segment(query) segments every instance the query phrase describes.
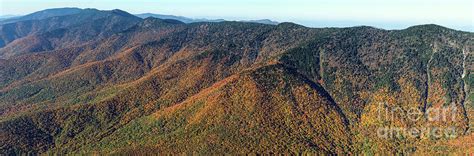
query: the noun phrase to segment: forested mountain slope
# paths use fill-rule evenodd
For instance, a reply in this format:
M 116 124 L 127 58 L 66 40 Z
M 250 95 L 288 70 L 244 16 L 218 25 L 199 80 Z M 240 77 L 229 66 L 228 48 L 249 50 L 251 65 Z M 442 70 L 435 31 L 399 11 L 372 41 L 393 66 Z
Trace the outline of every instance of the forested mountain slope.
M 198 23 L 186 24 L 179 21 L 153 18 L 141 19 L 120 10 L 104 11 L 85 9 L 73 14 L 52 16 L 47 18 L 14 22 L 0 25 L 1 46 L 0 53 L 0 147 L 1 153 L 34 152 L 41 153 L 144 152 L 143 148 L 158 153 L 283 153 L 289 152 L 352 153 L 390 153 L 431 151 L 430 146 L 450 138 L 414 137 L 379 138 L 377 130 L 384 127 L 411 128 L 437 127 L 443 129 L 453 128 L 457 136 L 468 135 L 473 119 L 473 92 L 471 87 L 474 82 L 473 63 L 474 33 L 456 31 L 436 25 L 421 25 L 402 30 L 383 30 L 370 27 L 336 28 L 309 28 L 290 23 L 272 25 L 238 22 Z M 442 109 L 449 111 L 450 120 L 429 120 L 429 110 Z M 405 113 L 414 109 L 423 113 L 417 120 L 410 120 Z M 381 117 L 377 112 L 381 110 L 396 110 L 394 118 Z

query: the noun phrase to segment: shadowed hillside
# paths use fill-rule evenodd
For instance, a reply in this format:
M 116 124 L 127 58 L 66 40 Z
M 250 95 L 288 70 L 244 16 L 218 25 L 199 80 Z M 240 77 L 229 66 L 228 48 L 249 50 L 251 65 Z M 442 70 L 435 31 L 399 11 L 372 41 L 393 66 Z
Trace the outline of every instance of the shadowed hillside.
M 470 134 L 474 105 L 471 87 L 474 82 L 473 65 L 474 33 L 456 31 L 436 25 L 421 25 L 402 30 L 390 31 L 367 27 L 313 29 L 290 23 L 274 25 L 240 22 L 185 23 L 175 20 L 151 18 L 142 19 L 120 10 L 104 11 L 83 8 L 77 12 L 56 14 L 47 10 L 41 16 L 0 25 L 0 114 L 0 152 L 8 154 L 22 152 L 45 153 L 111 152 L 118 153 L 150 152 L 163 153 L 196 153 L 208 154 L 231 153 L 297 153 L 310 152 L 333 154 L 360 153 L 368 154 L 383 153 L 446 152 L 446 150 L 431 149 L 429 145 L 444 145 L 454 138 L 413 137 L 380 138 L 376 132 L 380 128 L 392 127 L 404 129 L 434 127 L 445 129 L 452 128 L 461 139 Z M 451 121 L 429 121 L 429 109 L 448 109 Z M 391 119 L 376 113 L 382 110 L 398 110 Z M 415 121 L 409 119 L 405 113 L 414 110 L 423 114 Z M 454 146 L 447 152 L 459 150 L 460 146 Z
M 121 10 L 101 11 L 94 9 L 85 9 L 73 14 L 61 14 L 61 16 L 49 16 L 46 18 L 39 20 L 32 19 L 30 20 L 22 20 L 17 22 L 4 24 L 0 25 L 0 47 L 4 47 L 0 51 L 0 58 L 6 58 L 22 54 L 34 52 L 39 52 L 74 46 L 100 39 L 125 30 L 138 23 L 140 18 L 136 17 Z M 54 11 L 52 10 L 47 10 L 43 12 Z

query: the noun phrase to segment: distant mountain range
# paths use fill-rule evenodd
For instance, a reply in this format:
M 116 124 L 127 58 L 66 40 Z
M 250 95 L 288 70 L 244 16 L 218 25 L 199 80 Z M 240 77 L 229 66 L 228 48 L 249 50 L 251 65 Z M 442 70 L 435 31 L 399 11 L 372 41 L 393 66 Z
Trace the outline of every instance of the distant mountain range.
M 148 13 L 145 13 L 141 14 L 136 14 L 136 16 L 137 16 L 144 19 L 148 17 L 152 17 L 162 19 L 171 19 L 181 21 L 185 23 L 189 23 L 204 22 L 222 22 L 226 20 L 222 19 L 217 19 L 213 20 L 205 19 L 194 19 L 181 16 L 168 15 L 156 14 Z
M 141 18 L 153 17 L 163 19 L 171 19 L 181 21 L 185 23 L 207 22 L 222 22 L 227 20 L 221 19 L 194 19 L 181 16 L 166 15 L 147 13 L 143 13 L 145 14 L 137 14 L 135 15 Z M 272 21 L 268 19 L 262 19 L 260 20 L 242 20 L 239 22 L 246 22 L 257 23 L 274 25 L 280 24 L 278 22 Z
M 83 9 L 75 8 L 56 8 L 54 9 L 48 9 L 41 11 L 36 12 L 28 15 L 22 16 L 17 16 L 13 15 L 7 16 L 0 16 L 0 23 L 10 23 L 27 20 L 38 20 L 47 18 L 60 15 L 59 16 L 74 14 L 78 13 Z M 181 16 L 167 15 L 148 13 L 143 13 L 141 14 L 135 14 L 135 16 L 142 18 L 153 17 L 163 19 L 171 19 L 180 21 L 185 23 L 208 22 L 222 22 L 227 20 L 221 19 L 194 19 Z M 279 23 L 268 19 L 262 19 L 260 20 L 243 20 L 240 22 L 249 22 L 265 24 L 277 25 Z
M 165 15 L 146 14 L 134 15 L 118 9 L 109 10 L 61 8 L 44 10 L 27 15 L 1 21 L 0 28 L 0 155 L 45 154 L 131 154 L 195 154 L 204 155 L 237 154 L 274 154 L 299 153 L 337 155 L 458 154 L 473 153 L 474 148 L 468 144 L 473 138 L 472 127 L 474 123 L 474 33 L 458 31 L 432 24 L 414 26 L 401 30 L 386 30 L 365 26 L 345 28 L 310 28 L 292 23 L 284 23 L 262 24 L 256 21 L 212 21 Z M 398 131 L 422 129 L 450 130 L 456 137 L 441 135 L 414 136 L 405 134 L 382 138 L 386 128 L 394 128 Z M 430 120 L 431 110 L 448 110 L 449 120 Z
M 0 20 L 4 20 L 10 18 L 12 18 L 20 16 L 21 15 L 1 15 L 0 18 Z
M 184 22 L 185 23 L 207 22 L 222 22 L 227 20 L 221 19 L 194 19 L 181 16 L 165 15 L 159 14 L 145 13 L 143 14 L 137 14 L 135 15 L 141 18 L 153 17 L 163 19 L 172 19 Z M 267 19 L 262 19 L 260 20 L 241 20 L 238 22 L 245 22 L 258 23 L 265 24 L 276 25 L 280 23 L 278 22 Z
M 20 21 L 31 20 L 38 20 L 47 18 L 51 17 L 68 15 L 72 14 L 76 14 L 82 11 L 82 9 L 76 8 L 56 8 L 54 9 L 48 9 L 23 16 L 15 16 L 4 19 L 0 21 L 2 23 L 11 23 Z

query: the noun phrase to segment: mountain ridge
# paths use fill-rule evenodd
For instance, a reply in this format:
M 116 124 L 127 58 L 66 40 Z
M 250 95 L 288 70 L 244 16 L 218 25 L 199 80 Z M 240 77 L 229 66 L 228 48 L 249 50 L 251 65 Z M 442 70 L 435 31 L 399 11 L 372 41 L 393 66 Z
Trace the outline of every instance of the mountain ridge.
M 275 25 L 241 22 L 204 22 L 188 24 L 175 20 L 151 18 L 141 19 L 120 10 L 102 11 L 91 9 L 75 15 L 52 17 L 35 21 L 45 27 L 36 32 L 30 31 L 32 27 L 16 27 L 23 32 L 35 32 L 9 42 L 0 51 L 3 56 L 9 47 L 14 47 L 10 56 L 0 59 L 0 152 L 5 153 L 30 152 L 39 153 L 88 153 L 93 151 L 127 153 L 143 148 L 158 152 L 174 153 L 178 152 L 219 153 L 231 147 L 236 154 L 240 151 L 261 153 L 300 152 L 308 151 L 338 154 L 371 152 L 394 153 L 414 148 L 428 140 L 379 139 L 375 134 L 376 123 L 414 127 L 430 124 L 442 127 L 454 126 L 461 136 L 470 123 L 469 108 L 473 94 L 471 88 L 473 74 L 469 60 L 473 60 L 474 34 L 450 29 L 435 25 L 421 25 L 402 30 L 384 30 L 366 26 L 346 28 L 310 28 L 292 23 L 282 23 Z M 285 138 L 293 146 L 286 146 L 265 132 L 273 130 L 280 132 L 286 131 L 286 127 L 275 127 L 252 135 L 258 139 L 260 133 L 269 137 L 268 142 L 276 142 L 282 145 L 275 148 L 266 143 L 267 151 L 250 141 L 239 144 L 222 139 L 218 142 L 211 142 L 201 139 L 227 120 L 210 120 L 214 117 L 226 117 L 225 113 L 212 110 L 224 110 L 228 112 L 237 112 L 236 117 L 249 113 L 237 102 L 229 106 L 225 101 L 238 101 L 243 99 L 248 104 L 253 104 L 252 99 L 260 100 L 259 104 L 252 107 L 276 113 L 260 119 L 267 121 L 261 125 L 283 125 L 286 120 L 296 129 L 288 132 L 302 132 Z M 375 104 L 389 101 L 391 107 L 416 108 L 442 108 L 451 102 L 459 110 L 454 121 L 429 123 L 425 122 L 414 123 L 401 119 L 393 121 L 382 121 L 373 114 Z M 152 114 L 179 114 L 172 109 L 188 102 L 181 110 L 192 110 L 196 107 L 210 106 L 209 110 L 192 113 L 193 120 L 182 119 L 190 123 L 212 121 L 210 125 L 186 125 L 174 126 L 182 121 L 171 120 L 164 126 L 157 126 Z M 327 119 L 317 116 L 294 122 L 280 117 L 290 114 L 312 114 L 306 109 L 285 109 L 273 112 L 270 106 L 281 108 L 301 104 L 305 107 L 327 106 L 337 108 L 323 111 L 338 114 Z M 332 128 L 340 129 L 335 131 L 325 130 L 331 138 L 319 136 L 302 143 L 305 135 L 310 136 L 309 132 Z M 192 146 L 182 138 L 190 137 L 203 148 L 187 151 L 171 147 L 175 145 Z M 74 25 L 54 26 L 55 21 L 66 21 L 70 17 L 83 17 Z M 323 119 L 325 124 L 319 124 L 318 130 L 296 125 L 311 120 L 309 125 L 318 124 L 317 119 Z M 151 135 L 147 131 L 131 132 L 134 128 L 139 129 L 148 127 L 159 135 Z M 240 133 L 238 128 L 239 122 L 232 122 L 227 129 Z M 29 39 L 41 41 L 36 44 L 18 44 Z M 160 132 L 170 130 L 176 137 L 168 137 Z M 221 131 L 215 131 L 219 138 L 226 138 L 227 134 Z M 296 88 L 303 86 L 307 92 L 291 90 L 292 86 Z M 10 31 L 0 31 L 0 36 L 9 36 Z M 244 98 L 248 95 L 261 95 L 262 98 Z M 185 127 L 196 131 L 173 131 Z M 235 121 L 252 122 L 253 117 Z M 212 97 L 210 91 L 222 96 Z M 51 46 L 42 49 L 47 41 Z M 103 151 L 92 147 L 104 147 Z M 195 103 L 196 98 L 204 104 Z M 318 99 L 327 99 L 320 104 Z M 244 92 L 254 92 L 240 96 Z M 174 140 L 183 144 L 173 144 Z
M 259 98 L 251 98 L 245 99 L 248 94 L 257 97 L 262 96 L 262 100 L 266 98 L 263 96 L 267 94 L 264 89 L 252 94 L 253 90 L 241 94 L 245 94 L 246 96 L 240 96 L 244 98 L 242 101 L 229 102 L 233 100 L 227 99 L 229 95 L 221 92 L 226 92 L 227 89 L 234 90 L 241 87 L 240 85 L 245 85 L 248 90 L 249 85 L 257 87 L 264 84 L 252 81 L 258 81 L 258 79 L 261 79 L 259 74 L 264 74 L 264 72 L 271 71 L 270 75 L 266 75 L 265 79 L 269 78 L 268 76 L 272 75 L 271 77 L 274 78 L 272 74 L 283 76 L 282 75 L 290 74 L 288 79 L 289 86 L 297 88 L 297 86 L 304 84 L 301 79 L 295 77 L 299 77 L 289 73 L 292 73 L 280 65 L 268 65 L 270 66 L 260 67 L 255 70 L 247 71 L 243 73 L 237 75 L 231 76 L 215 84 L 209 88 L 205 89 L 201 92 L 190 98 L 182 103 L 173 106 L 161 111 L 155 113 L 146 118 L 169 118 L 169 116 L 175 116 L 171 114 L 179 114 L 175 112 L 182 112 L 183 109 L 187 111 L 183 112 L 189 112 L 185 109 L 199 109 L 195 114 L 188 117 L 187 113 L 178 113 L 183 115 L 176 116 L 179 118 L 183 117 L 187 119 L 189 125 L 192 125 L 200 122 L 213 122 L 213 119 L 205 119 L 208 118 L 214 118 L 219 121 L 216 122 L 222 122 L 219 124 L 211 124 L 216 126 L 221 125 L 228 125 L 227 122 L 232 126 L 232 121 L 221 120 L 220 118 L 215 115 L 210 115 L 215 111 L 228 111 L 230 117 L 232 112 L 241 113 L 240 109 L 245 109 L 241 112 L 244 113 L 248 110 L 256 109 L 256 111 L 252 116 L 258 117 L 257 112 L 279 113 L 279 106 L 271 106 L 274 108 L 266 108 L 265 104 L 269 103 L 262 103 L 254 101 L 246 101 Z M 295 148 L 296 149 L 276 149 L 271 151 L 283 150 L 278 152 L 295 150 L 294 152 L 302 151 L 303 149 L 299 146 L 310 146 L 314 151 L 325 153 L 331 153 L 331 151 L 336 151 L 336 148 L 339 150 L 338 152 L 342 153 L 345 149 L 340 147 L 333 147 L 330 145 L 321 145 L 315 142 L 322 142 L 314 138 L 316 140 L 308 141 L 310 145 L 299 145 L 298 141 L 294 140 L 295 143 L 288 146 Z M 230 143 L 230 145 L 223 145 L 230 149 L 226 152 L 235 153 L 240 153 L 242 152 L 247 153 L 251 153 L 255 152 L 257 153 L 269 151 L 268 149 L 271 145 L 261 145 L 268 148 L 261 148 L 251 149 L 256 146 L 251 144 L 253 143 L 249 141 L 240 142 L 243 144 L 249 144 L 247 148 L 241 149 L 239 151 L 239 145 L 234 144 Z M 168 147 L 159 150 L 161 154 L 161 152 L 168 153 L 182 153 L 182 152 L 186 153 L 194 151 L 194 150 L 188 148 L 188 149 L 179 148 L 179 146 L 186 146 L 184 142 L 193 141 L 195 139 L 187 140 L 181 140 L 183 143 L 175 145 L 163 145 Z M 294 107 L 316 107 L 319 106 L 315 103 L 309 102 L 311 100 L 301 103 L 297 103 L 305 100 L 303 99 L 303 96 L 296 95 L 294 96 L 298 96 L 295 100 L 299 101 L 292 104 L 299 105 Z M 324 99 L 324 96 L 318 97 L 323 99 L 320 104 L 323 105 L 329 103 L 326 109 L 333 111 L 334 107 L 338 108 L 334 103 L 331 105 L 328 99 Z M 277 139 L 272 137 L 272 141 L 265 141 L 264 136 L 260 142 L 263 143 L 283 143 L 285 142 L 280 140 L 284 138 L 281 134 Z M 343 146 L 350 146 L 350 143 L 347 138 L 343 139 L 342 135 L 340 139 L 334 139 L 335 141 L 343 141 L 335 144 Z M 337 131 L 338 134 L 347 134 L 347 126 L 346 129 L 339 127 L 334 127 L 333 131 L 327 135 L 331 135 L 332 132 Z M 221 147 L 221 148 L 211 149 L 205 150 L 201 152 L 208 153 L 221 153 L 220 149 L 225 149 Z M 242 134 L 235 134 L 237 135 L 230 138 L 222 139 L 226 140 L 242 138 L 248 138 Z M 315 115 L 314 112 L 309 111 L 308 109 L 300 108 L 299 112 L 300 111 L 308 111 L 301 116 L 310 115 Z M 305 122 L 309 122 L 308 124 L 314 125 L 314 129 L 324 128 L 322 126 L 316 126 L 318 123 L 314 121 L 302 121 Z M 115 146 L 110 144 L 106 142 L 104 143 L 99 143 L 99 145 L 92 145 L 92 147 L 97 146 L 101 147 L 104 146 Z M 337 118 L 329 120 L 336 120 L 344 125 L 346 124 L 343 117 L 341 117 L 342 119 Z M 202 142 L 192 144 L 201 146 L 205 149 L 207 145 L 202 145 L 208 143 L 200 141 Z M 221 137 L 229 137 L 223 132 L 217 132 L 217 135 Z M 243 122 L 253 123 L 254 117 L 250 117 L 250 118 Z M 199 101 L 203 101 L 205 102 L 204 106 L 192 106 L 195 105 L 201 105 Z M 276 129 L 268 130 L 266 131 L 278 131 L 279 126 L 275 126 Z M 180 142 L 179 139 L 171 139 L 170 142 Z M 203 100 L 202 98 L 218 99 L 225 98 L 220 100 L 208 100 L 210 99 Z M 215 103 L 208 103 L 205 101 L 220 101 Z M 323 88 L 318 88 L 318 92 L 325 95 L 319 91 L 323 91 Z M 211 136 L 216 135 L 216 132 L 210 132 Z M 321 86 L 315 84 L 311 87 L 319 87 Z M 324 133 L 324 130 L 317 132 L 318 133 Z M 293 113 L 297 114 L 298 110 L 295 110 Z M 144 122 L 144 125 L 148 124 L 151 122 Z M 233 96 L 237 96 L 241 93 L 232 92 L 238 94 Z M 277 125 L 274 123 L 267 126 Z M 307 118 L 301 117 L 305 119 L 312 120 L 309 118 Z M 209 128 L 210 131 L 213 131 L 213 128 Z M 247 78 L 253 79 L 255 80 L 247 80 Z M 275 105 L 280 105 L 276 101 Z M 238 106 L 240 105 L 245 105 L 245 107 Z M 304 105 L 311 103 L 313 105 Z M 337 113 L 333 114 L 330 114 L 337 116 Z M 245 115 L 242 115 L 242 118 L 245 118 Z M 274 112 L 270 111 L 275 108 Z M 300 141 L 304 142 L 307 140 L 302 140 Z M 257 111 L 257 110 L 262 109 L 262 111 Z M 208 133 L 206 132 L 198 132 L 201 133 Z M 318 147 L 311 147 L 312 146 L 320 146 Z M 229 107 L 236 107 L 234 108 L 227 108 Z M 195 126 L 188 126 L 192 128 Z M 124 132 L 117 132 L 119 134 Z M 137 124 L 136 122 L 131 125 Z M 264 125 L 263 123 L 258 125 Z M 226 128 L 229 130 L 232 128 Z M 251 129 L 250 127 L 245 129 Z M 165 140 L 160 142 L 166 142 Z M 218 144 L 213 146 L 219 146 Z M 236 147 L 238 149 L 232 149 Z M 274 82 L 268 82 L 271 83 L 276 83 Z M 154 135 L 152 134 L 146 134 L 149 135 Z M 119 142 L 113 142 L 116 143 L 121 143 Z M 309 87 L 308 85 L 304 87 Z M 258 93 L 262 91 L 263 93 Z M 260 96 L 259 94 L 264 94 Z M 277 96 L 276 94 L 272 96 Z M 265 122 L 264 120 L 260 122 Z M 284 122 L 280 124 L 285 124 Z M 251 133 L 250 131 L 246 133 Z M 188 133 L 184 135 L 189 135 Z M 107 138 L 103 140 L 108 140 Z M 312 143 L 312 141 L 316 141 Z M 167 150 L 169 147 L 169 151 Z
M 163 19 L 173 19 L 181 21 L 185 23 L 204 22 L 220 22 L 225 21 L 227 20 L 221 19 L 204 19 L 206 18 L 199 19 L 195 19 L 187 17 L 182 16 L 168 15 L 163 14 L 147 13 L 137 13 L 139 14 L 134 14 L 134 15 L 143 19 L 147 17 L 155 16 L 155 17 Z M 35 13 L 39 14 L 43 13 L 48 14 L 44 12 L 48 12 L 48 10 L 58 10 L 56 11 L 64 10 L 72 12 L 79 10 L 97 10 L 99 9 L 89 8 L 88 8 L 66 7 L 64 8 L 55 8 L 38 11 L 34 13 L 26 15 L 15 15 L 12 17 L 8 18 L 0 19 L 0 23 L 2 23 L 2 21 L 7 21 L 12 20 L 10 21 L 18 22 L 18 17 L 19 18 L 27 16 L 35 15 Z M 246 22 L 252 22 L 266 24 L 275 25 L 279 23 L 280 22 L 273 21 L 270 19 L 263 19 L 257 20 L 259 19 L 255 20 L 237 20 L 235 21 Z M 343 28 L 345 27 L 333 26 L 334 27 L 329 26 L 330 27 L 326 26 L 322 27 L 315 27 L 318 28 Z M 459 30 L 457 31 L 471 32 L 473 32 L 468 29 L 464 30 Z M 361 24 L 357 24 L 349 27 L 359 27 L 356 25 L 360 25 Z M 420 25 L 429 25 L 428 23 L 426 24 L 417 24 Z M 61 16 L 61 12 L 59 15 L 53 15 L 56 16 Z M 400 29 L 392 29 L 395 30 L 402 30 Z M 392 30 L 390 29 L 384 29 L 387 30 Z M 22 21 L 21 18 L 19 21 Z M 408 28 L 403 28 L 406 29 Z
M 144 13 L 140 14 L 135 14 L 136 16 L 144 19 L 149 17 L 153 17 L 163 19 L 171 19 L 180 21 L 185 23 L 189 23 L 208 22 L 222 22 L 227 21 L 229 20 L 219 19 L 204 19 L 206 18 L 195 19 L 182 16 L 167 15 L 150 13 Z M 264 24 L 275 25 L 279 24 L 279 22 L 273 21 L 269 19 L 262 19 L 258 20 L 238 20 L 238 22 L 247 22 Z

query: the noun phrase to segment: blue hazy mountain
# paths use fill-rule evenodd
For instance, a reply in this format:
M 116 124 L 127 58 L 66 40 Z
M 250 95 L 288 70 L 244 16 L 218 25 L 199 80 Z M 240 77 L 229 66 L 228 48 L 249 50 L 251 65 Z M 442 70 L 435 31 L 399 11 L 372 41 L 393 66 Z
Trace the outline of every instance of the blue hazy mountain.
M 5 17 L 9 19 L 5 19 L 0 22 L 1 23 L 3 24 L 8 23 L 12 23 L 20 21 L 33 20 L 39 20 L 49 18 L 49 17 L 62 16 L 74 14 L 76 14 L 83 10 L 84 9 L 76 8 L 54 8 L 52 9 L 48 9 L 40 11 L 39 11 L 23 16 Z
M 22 15 L 0 15 L 0 21 L 3 20 L 11 18 L 13 18 L 21 16 Z
M 151 17 L 162 19 L 171 19 L 180 21 L 186 23 L 206 22 L 221 22 L 226 21 L 228 20 L 220 19 L 215 19 L 197 18 L 197 19 L 180 16 L 168 15 L 149 13 L 145 13 L 141 14 L 135 14 L 135 16 L 137 16 L 144 19 L 144 18 Z M 276 25 L 280 23 L 278 22 L 267 19 L 261 19 L 259 20 L 238 20 L 241 22 L 245 22 L 258 23 L 265 24 Z

